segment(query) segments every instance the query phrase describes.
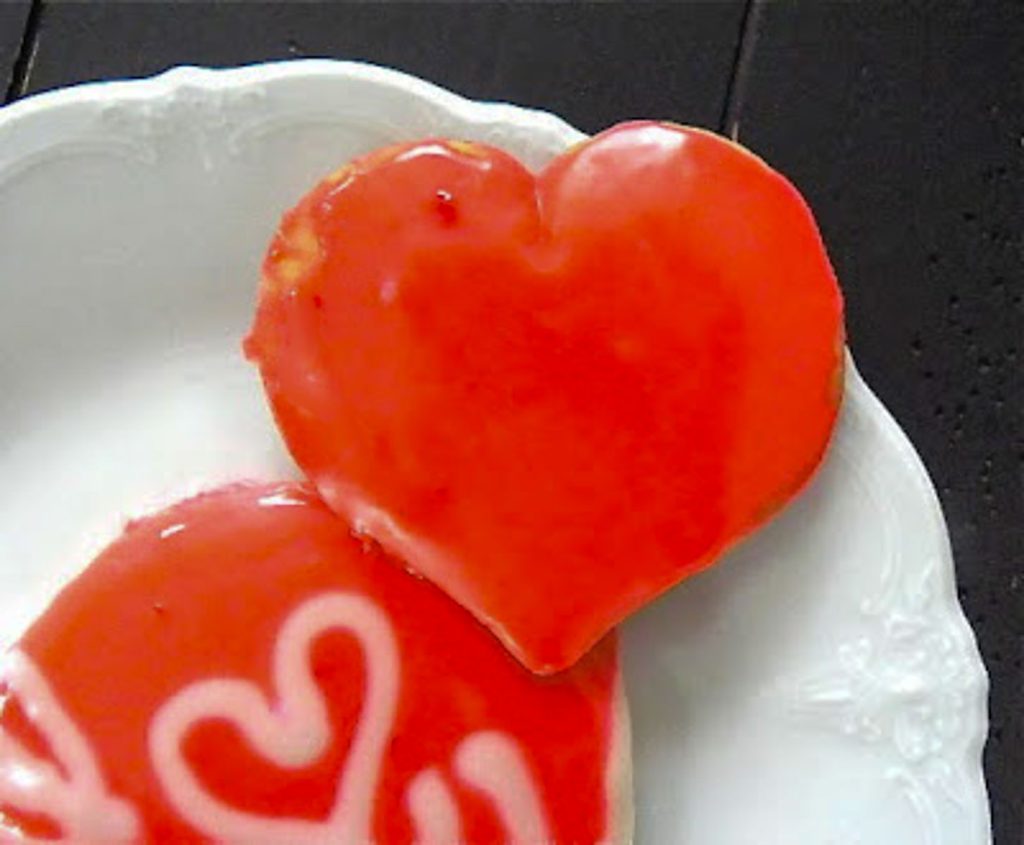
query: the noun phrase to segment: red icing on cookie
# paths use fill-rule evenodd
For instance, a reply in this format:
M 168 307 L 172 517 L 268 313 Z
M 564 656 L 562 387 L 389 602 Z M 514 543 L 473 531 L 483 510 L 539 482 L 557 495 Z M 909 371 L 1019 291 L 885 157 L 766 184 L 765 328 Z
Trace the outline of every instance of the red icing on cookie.
M 596 842 L 628 830 L 628 817 L 615 811 L 628 796 L 628 740 L 623 731 L 615 642 L 607 640 L 573 670 L 552 679 L 538 679 L 519 666 L 469 615 L 426 582 L 412 577 L 374 548 L 366 548 L 303 486 L 239 486 L 196 497 L 134 523 L 63 591 L 5 660 L 0 698 L 0 835 L 63 836 L 76 841 L 185 841 L 434 843 L 515 841 Z
M 812 217 L 794 187 L 752 154 L 708 132 L 640 122 L 614 128 L 562 155 L 536 177 L 508 155 L 483 145 L 429 140 L 376 152 L 330 176 L 287 214 L 265 260 L 259 307 L 246 352 L 260 367 L 277 422 L 294 456 L 331 506 L 436 583 L 488 625 L 527 666 L 542 673 L 570 665 L 619 620 L 667 588 L 713 562 L 726 548 L 768 518 L 801 488 L 819 463 L 834 423 L 842 387 L 842 300 Z

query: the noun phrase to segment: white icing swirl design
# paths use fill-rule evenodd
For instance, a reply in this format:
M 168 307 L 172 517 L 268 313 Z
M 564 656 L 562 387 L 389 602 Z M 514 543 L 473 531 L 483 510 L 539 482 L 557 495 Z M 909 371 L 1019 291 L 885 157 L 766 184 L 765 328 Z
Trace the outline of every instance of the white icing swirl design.
M 307 600 L 285 621 L 275 645 L 273 672 L 278 701 L 271 703 L 253 683 L 235 679 L 218 679 L 196 682 L 177 693 L 155 715 L 150 731 L 150 748 L 154 770 L 175 810 L 199 831 L 220 841 L 251 844 L 288 842 L 292 845 L 362 845 L 373 841 L 372 823 L 376 789 L 384 750 L 390 735 L 399 693 L 399 662 L 397 646 L 388 617 L 367 598 L 347 593 L 326 593 Z M 181 743 L 190 729 L 206 719 L 221 718 L 237 726 L 255 751 L 283 769 L 309 765 L 321 756 L 330 742 L 331 732 L 324 698 L 309 668 L 309 650 L 317 637 L 334 628 L 353 633 L 363 651 L 367 666 L 363 707 L 329 815 L 323 822 L 267 817 L 234 809 L 206 792 L 181 755 Z M 503 732 L 487 731 L 470 734 L 455 751 L 455 767 L 461 779 L 488 796 L 512 843 L 534 844 L 551 840 L 539 795 L 517 744 Z M 417 842 L 427 845 L 447 844 L 460 839 L 459 811 L 449 788 L 436 768 L 428 768 L 412 779 L 405 798 L 415 825 Z
M 200 832 L 222 842 L 304 845 L 363 845 L 372 842 L 376 791 L 385 748 L 390 737 L 399 695 L 399 653 L 389 619 L 371 600 L 354 594 L 328 593 L 312 597 L 293 611 L 280 630 L 274 649 L 272 671 L 278 698 L 271 703 L 255 685 L 244 680 L 221 678 L 197 682 L 178 692 L 156 712 L 148 733 L 153 769 L 175 811 Z M 201 721 L 220 718 L 237 726 L 254 751 L 281 768 L 297 768 L 313 764 L 329 747 L 332 736 L 326 704 L 308 663 L 312 642 L 331 628 L 349 631 L 359 641 L 367 666 L 363 707 L 328 817 L 322 821 L 266 817 L 232 808 L 207 792 L 182 756 L 181 745 L 188 732 Z M 12 650 L 0 664 L 0 676 L 49 745 L 57 765 L 33 755 L 0 727 L 0 802 L 22 812 L 47 816 L 60 826 L 64 841 L 118 843 L 138 840 L 142 830 L 136 808 L 109 793 L 91 746 L 57 699 L 42 673 L 25 654 Z M 453 769 L 458 778 L 488 798 L 512 845 L 533 845 L 552 841 L 538 791 L 519 746 L 506 734 L 491 730 L 471 733 L 455 749 Z M 414 775 L 406 790 L 405 798 L 419 845 L 449 845 L 462 840 L 462 826 L 456 799 L 439 768 L 431 766 Z
M 0 663 L 0 676 L 7 685 L 8 695 L 16 695 L 30 721 L 47 742 L 59 767 L 32 754 L 0 727 L 0 802 L 23 812 L 44 815 L 59 825 L 65 841 L 119 843 L 137 840 L 140 827 L 137 813 L 130 804 L 110 794 L 90 745 L 60 703 L 44 676 L 29 658 L 20 651 L 14 650 L 5 655 Z M 6 832 L 0 825 L 0 839 Z M 0 697 L 0 711 L 5 700 Z

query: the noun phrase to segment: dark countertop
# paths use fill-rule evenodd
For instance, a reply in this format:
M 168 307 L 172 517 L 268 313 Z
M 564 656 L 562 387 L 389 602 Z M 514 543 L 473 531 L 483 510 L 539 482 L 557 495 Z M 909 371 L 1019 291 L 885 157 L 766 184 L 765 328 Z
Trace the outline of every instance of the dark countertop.
M 985 757 L 996 845 L 1024 844 L 1024 380 L 1021 369 L 1024 322 L 1024 9 L 1016 3 L 782 4 L 735 2 L 614 5 L 511 4 L 81 3 L 0 0 L 0 89 L 9 99 L 83 80 L 151 74 L 177 64 L 224 65 L 301 56 L 361 59 L 406 70 L 474 98 L 499 99 L 550 110 L 589 132 L 630 117 L 658 117 L 732 132 L 797 182 L 815 210 L 846 294 L 851 348 L 866 379 L 914 442 L 935 481 L 949 523 L 962 599 L 991 676 L 991 731 Z

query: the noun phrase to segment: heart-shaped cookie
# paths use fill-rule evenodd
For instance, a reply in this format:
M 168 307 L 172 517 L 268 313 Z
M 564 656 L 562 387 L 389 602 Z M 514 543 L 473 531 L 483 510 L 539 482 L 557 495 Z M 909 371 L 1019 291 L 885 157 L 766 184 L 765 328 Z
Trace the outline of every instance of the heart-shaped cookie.
M 715 561 L 725 549 L 781 508 L 804 484 L 821 460 L 840 404 L 843 333 L 841 296 L 810 212 L 790 183 L 741 147 L 707 132 L 642 122 L 614 128 L 568 151 L 536 176 L 496 148 L 437 139 L 380 150 L 331 175 L 286 216 L 266 258 L 257 315 L 245 348 L 259 366 L 278 424 L 294 457 L 332 507 L 470 609 L 531 669 L 546 673 L 572 664 L 616 622 L 670 586 Z
M 557 679 L 539 679 L 520 666 L 481 626 L 440 592 L 360 541 L 306 487 L 234 486 L 184 502 L 135 523 L 66 589 L 5 659 L 0 681 L 0 835 L 62 837 L 76 842 L 210 841 L 299 845 L 484 842 L 620 842 L 630 838 L 628 740 L 614 641 L 605 641 L 585 662 Z

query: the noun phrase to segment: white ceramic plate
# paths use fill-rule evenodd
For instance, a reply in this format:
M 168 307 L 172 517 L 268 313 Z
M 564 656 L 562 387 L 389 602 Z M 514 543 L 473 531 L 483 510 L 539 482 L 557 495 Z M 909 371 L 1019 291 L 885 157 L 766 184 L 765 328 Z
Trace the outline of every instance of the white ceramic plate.
M 537 167 L 581 135 L 555 117 L 504 105 L 473 103 L 407 76 L 359 65 L 310 60 L 225 71 L 178 69 L 151 80 L 85 86 L 25 100 L 0 112 L 0 473 L 6 492 L 0 514 L 0 648 L 6 646 L 129 515 L 219 481 L 298 474 L 276 437 L 254 369 L 243 361 L 238 344 L 250 318 L 260 257 L 280 213 L 319 177 L 351 156 L 392 141 L 436 134 L 491 141 Z M 635 738 L 637 841 L 643 845 L 978 845 L 989 841 L 988 807 L 979 756 L 986 732 L 986 675 L 956 599 L 948 538 L 933 489 L 911 445 L 850 366 L 839 430 L 825 466 L 811 488 L 778 519 L 713 570 L 683 585 L 626 625 L 626 659 Z

